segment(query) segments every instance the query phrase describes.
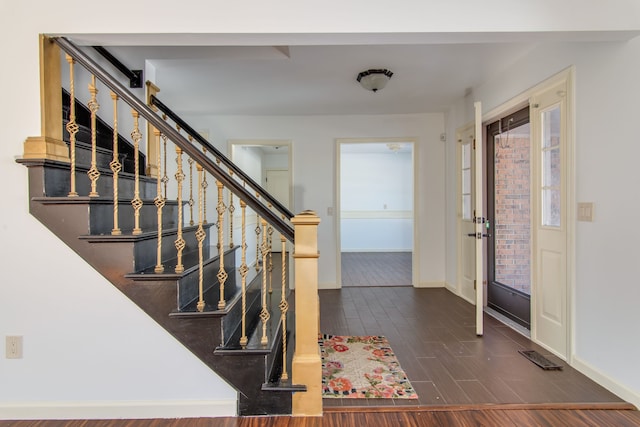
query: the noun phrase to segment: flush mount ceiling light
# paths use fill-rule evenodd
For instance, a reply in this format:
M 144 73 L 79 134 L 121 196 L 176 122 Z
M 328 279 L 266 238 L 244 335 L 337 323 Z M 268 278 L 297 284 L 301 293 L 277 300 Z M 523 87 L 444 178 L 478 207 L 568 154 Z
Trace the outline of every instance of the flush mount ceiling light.
M 396 153 L 402 149 L 403 147 L 403 145 L 399 143 L 395 142 L 390 142 L 392 143 L 387 143 L 386 145 L 389 150 L 395 153 Z
M 385 87 L 387 83 L 394 73 L 386 69 L 369 69 L 358 74 L 357 79 L 361 86 L 367 90 L 373 91 L 374 93 L 381 89 Z

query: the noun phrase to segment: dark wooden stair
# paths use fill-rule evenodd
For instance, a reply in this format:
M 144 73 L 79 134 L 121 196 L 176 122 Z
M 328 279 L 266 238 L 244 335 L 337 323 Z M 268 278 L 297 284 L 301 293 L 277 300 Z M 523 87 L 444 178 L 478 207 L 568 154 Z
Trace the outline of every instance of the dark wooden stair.
M 119 182 L 121 235 L 113 237 L 112 182 L 111 173 L 102 166 L 98 188 L 100 198 L 66 197 L 69 190 L 69 164 L 46 160 L 18 160 L 29 170 L 30 212 L 70 247 L 213 370 L 239 391 L 239 415 L 291 414 L 291 392 L 303 390 L 276 380 L 281 368 L 282 332 L 279 317 L 280 289 L 268 296 L 272 319 L 267 330 L 269 342 L 265 347 L 259 343 L 262 330 L 257 314 L 261 307 L 260 293 L 261 277 L 253 267 L 247 285 L 247 318 L 252 320 L 246 325 L 250 343 L 244 348 L 239 345 L 241 330 L 241 309 L 240 278 L 237 269 L 237 247 L 225 251 L 225 268 L 229 275 L 225 288 L 226 308 L 218 310 L 219 285 L 216 276 L 219 266 L 218 252 L 207 237 L 204 242 L 206 263 L 204 271 L 207 302 L 206 309 L 202 314 L 195 310 L 198 282 L 198 256 L 195 236 L 196 226 L 184 227 L 183 236 L 187 243 L 183 259 L 185 270 L 181 273 L 174 273 L 176 261 L 173 257 L 176 234 L 177 202 L 168 203 L 163 214 L 163 273 L 155 273 L 157 239 L 156 208 L 153 202 L 156 192 L 156 180 L 140 178 L 141 197 L 144 201 L 142 220 L 143 233 L 134 236 L 130 201 L 133 196 L 133 175 L 121 172 Z M 79 193 L 86 194 L 90 184 L 86 174 L 87 167 L 78 166 L 76 174 Z M 206 228 L 209 234 L 214 229 L 210 223 Z

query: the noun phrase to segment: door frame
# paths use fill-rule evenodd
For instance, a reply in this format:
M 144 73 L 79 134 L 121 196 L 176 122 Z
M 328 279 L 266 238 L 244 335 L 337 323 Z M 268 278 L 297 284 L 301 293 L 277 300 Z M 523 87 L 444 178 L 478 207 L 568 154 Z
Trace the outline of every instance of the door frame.
M 575 67 L 571 66 L 488 112 L 483 117 L 483 126 L 493 122 L 528 105 L 535 96 L 548 90 L 562 82 L 566 82 L 566 116 L 567 120 L 565 157 L 562 165 L 566 179 L 566 193 L 563 201 L 566 208 L 567 235 L 566 272 L 566 352 L 565 359 L 571 365 L 574 359 L 575 337 L 575 231 L 576 226 L 575 215 L 575 119 L 575 96 L 574 83 Z M 533 276 L 532 279 L 531 301 L 532 299 L 531 339 L 535 342 L 553 353 L 558 354 L 552 349 L 537 340 L 535 333 L 536 329 L 535 308 L 536 301 L 535 290 L 536 284 Z M 532 227 L 532 275 L 538 262 L 535 254 L 536 238 L 533 225 L 539 220 L 539 214 L 536 209 L 532 209 L 531 215 Z M 532 192 L 537 190 L 534 186 L 536 182 L 532 179 Z M 535 144 L 532 140 L 532 150 Z
M 341 290 L 342 286 L 341 255 L 341 202 L 340 198 L 341 180 L 341 150 L 340 148 L 342 144 L 367 143 L 410 143 L 412 147 L 413 186 L 412 203 L 412 231 L 413 235 L 412 240 L 412 287 L 419 287 L 418 279 L 419 265 L 418 225 L 416 219 L 416 212 L 418 200 L 418 175 L 417 171 L 418 147 L 418 143 L 417 139 L 412 137 L 372 138 L 361 138 L 340 138 L 336 139 L 335 148 L 336 168 L 335 172 L 336 176 L 335 185 L 335 209 L 327 213 L 335 217 L 336 256 L 336 288 Z
M 254 146 L 277 147 L 287 146 L 288 155 L 289 188 L 289 204 L 288 208 L 293 211 L 294 199 L 293 162 L 293 145 L 291 140 L 275 139 L 230 139 L 227 141 L 228 145 L 228 150 L 229 156 L 232 160 L 233 146 Z M 264 187 L 265 186 L 264 179 L 266 175 L 266 168 L 262 164 L 261 171 L 261 178 L 259 184 Z

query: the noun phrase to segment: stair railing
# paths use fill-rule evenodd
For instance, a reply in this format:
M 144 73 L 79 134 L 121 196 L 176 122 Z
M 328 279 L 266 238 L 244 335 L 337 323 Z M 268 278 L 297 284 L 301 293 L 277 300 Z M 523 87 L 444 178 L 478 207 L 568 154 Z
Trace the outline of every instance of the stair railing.
M 74 66 L 79 63 L 91 75 L 89 107 L 92 119 L 92 131 L 91 166 L 87 172 L 91 188 L 87 198 L 99 198 L 98 181 L 102 175 L 97 165 L 94 122 L 99 108 L 96 95 L 98 80 L 110 89 L 114 112 L 114 142 L 117 146 L 118 118 L 118 102 L 122 101 L 132 108 L 133 128 L 131 135 L 135 148 L 134 196 L 131 204 L 134 214 L 132 235 L 138 235 L 151 230 L 142 230 L 139 220 L 145 204 L 140 191 L 139 144 L 142 138 L 139 120 L 144 119 L 152 126 L 157 166 L 155 204 L 158 221 L 158 258 L 154 271 L 158 273 L 165 271 L 162 259 L 163 212 L 169 200 L 167 193 L 168 182 L 167 169 L 168 142 L 175 144 L 176 164 L 178 235 L 175 244 L 177 253 L 176 274 L 182 271 L 181 257 L 185 244 L 182 234 L 184 218 L 183 205 L 188 203 L 190 210 L 190 225 L 195 225 L 192 218 L 194 209 L 192 168 L 194 163 L 197 171 L 197 227 L 195 234 L 198 244 L 199 273 L 197 310 L 204 310 L 203 289 L 203 246 L 205 239 L 207 173 L 215 178 L 218 195 L 216 203 L 220 270 L 217 276 L 220 286 L 220 299 L 217 305 L 218 310 L 225 309 L 224 284 L 227 273 L 224 269 L 224 214 L 234 211 L 233 196 L 240 200 L 242 237 L 240 273 L 243 291 L 246 285 L 247 270 L 246 207 L 250 208 L 256 215 L 256 259 L 262 270 L 261 308 L 258 315 L 262 323 L 262 344 L 268 343 L 265 332 L 269 319 L 278 320 L 282 326 L 283 358 L 282 381 L 304 385 L 307 392 L 294 394 L 293 413 L 297 415 L 318 415 L 322 414 L 320 359 L 316 340 L 318 332 L 317 271 L 317 228 L 319 220 L 315 213 L 308 211 L 294 217 L 292 213 L 155 97 L 151 98 L 152 106 L 145 104 L 85 53 L 64 37 L 41 37 L 42 58 L 43 94 L 43 137 L 28 138 L 25 144 L 25 158 L 48 158 L 71 163 L 70 191 L 68 197 L 80 197 L 75 186 L 75 154 L 73 147 L 77 130 L 72 106 L 68 129 L 71 141 L 70 157 L 64 156 L 64 143 L 60 142 L 61 131 L 55 125 L 58 107 L 47 110 L 51 99 L 55 99 L 55 87 L 50 87 L 60 72 L 46 68 L 56 63 L 57 53 L 46 44 L 52 41 L 65 52 L 70 69 L 72 96 L 74 91 Z M 286 240 L 298 243 L 294 247 L 297 319 L 295 328 L 296 345 L 292 366 L 292 379 L 288 382 L 287 361 L 287 330 L 288 292 L 286 272 Z M 266 294 L 273 290 L 271 278 L 266 275 L 272 272 L 271 255 L 273 230 L 281 233 L 283 257 L 281 293 L 279 302 L 280 316 L 271 316 L 266 304 Z M 118 177 L 122 169 L 115 146 L 112 160 L 109 164 L 113 178 L 114 220 L 112 235 L 120 236 L 124 233 L 118 223 Z M 190 191 L 189 199 L 185 201 L 182 194 L 184 176 L 182 155 L 188 155 Z M 246 345 L 246 337 L 245 296 L 243 292 L 242 299 L 242 330 L 241 345 Z M 229 192 L 229 207 L 225 206 L 223 188 Z M 233 246 L 233 224 L 230 228 L 230 245 Z M 162 116 L 158 115 L 152 107 L 162 111 Z M 175 128 L 168 123 L 169 118 L 175 122 Z M 184 129 L 187 133 L 186 137 L 180 133 Z M 195 138 L 200 147 L 192 143 Z

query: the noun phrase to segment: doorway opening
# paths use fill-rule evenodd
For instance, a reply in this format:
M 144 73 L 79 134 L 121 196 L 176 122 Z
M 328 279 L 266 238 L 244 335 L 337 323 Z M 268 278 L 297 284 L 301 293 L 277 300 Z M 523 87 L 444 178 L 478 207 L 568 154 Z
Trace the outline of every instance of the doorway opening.
M 339 255 L 338 262 L 339 282 L 343 287 L 366 286 L 413 286 L 414 204 L 414 141 L 379 139 L 373 140 L 338 140 L 338 177 Z
M 287 140 L 229 140 L 232 160 L 247 173 L 254 181 L 258 183 L 277 200 L 284 206 L 291 210 L 293 205 L 292 194 L 292 170 L 291 141 Z M 272 247 L 272 252 L 281 252 L 280 235 L 275 229 L 271 235 Z M 247 224 L 258 226 L 258 219 L 255 213 L 249 209 L 247 217 Z M 253 233 L 249 233 L 248 240 L 255 240 Z M 234 224 L 240 224 L 240 218 L 234 218 Z M 241 229 L 234 230 L 234 235 L 240 235 Z M 240 209 L 236 209 L 234 216 L 240 215 Z M 286 250 L 290 251 L 289 243 Z M 252 242 L 250 248 L 256 245 Z
M 510 319 L 530 330 L 531 321 L 531 148 L 529 106 L 506 116 L 486 126 L 487 142 L 487 218 L 488 222 L 487 273 L 487 306 Z

